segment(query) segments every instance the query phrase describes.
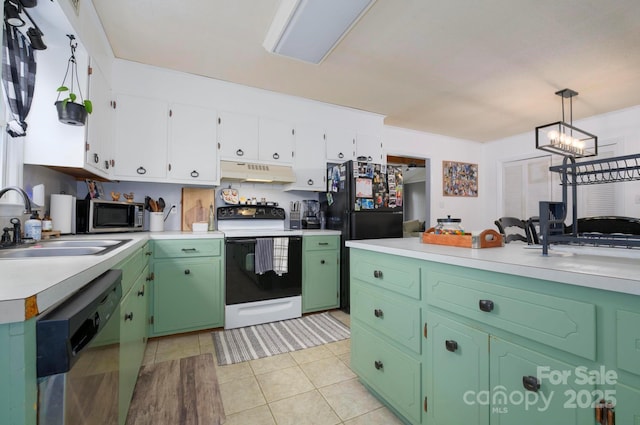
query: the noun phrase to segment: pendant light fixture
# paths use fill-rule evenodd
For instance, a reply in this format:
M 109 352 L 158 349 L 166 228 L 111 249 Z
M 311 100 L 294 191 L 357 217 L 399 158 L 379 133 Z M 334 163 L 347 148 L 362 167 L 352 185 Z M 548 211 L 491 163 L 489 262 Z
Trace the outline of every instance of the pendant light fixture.
M 598 151 L 597 136 L 580 129 L 572 125 L 572 98 L 578 95 L 579 92 L 566 88 L 555 93 L 562 98 L 562 121 L 560 121 L 536 127 L 536 148 L 542 150 L 562 155 L 566 157 L 579 158 L 588 157 L 597 155 Z M 569 99 L 569 123 L 565 123 L 565 99 Z

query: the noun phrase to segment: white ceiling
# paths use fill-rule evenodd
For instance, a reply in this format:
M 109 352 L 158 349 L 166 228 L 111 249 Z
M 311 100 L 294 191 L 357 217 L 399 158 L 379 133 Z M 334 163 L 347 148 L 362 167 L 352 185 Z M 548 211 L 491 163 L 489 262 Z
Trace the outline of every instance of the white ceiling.
M 561 119 L 561 98 L 554 94 L 558 89 L 569 88 L 580 92 L 573 102 L 574 120 L 640 104 L 640 0 L 378 0 L 331 54 L 318 66 L 267 53 L 262 44 L 280 0 L 92 0 L 116 57 L 378 113 L 386 116 L 385 124 L 483 142 L 533 130 L 535 126 Z

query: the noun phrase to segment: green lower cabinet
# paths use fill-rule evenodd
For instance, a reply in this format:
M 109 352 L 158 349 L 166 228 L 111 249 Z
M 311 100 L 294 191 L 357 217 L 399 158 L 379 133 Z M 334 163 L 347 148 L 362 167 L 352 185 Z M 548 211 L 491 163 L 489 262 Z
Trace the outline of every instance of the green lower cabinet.
M 489 405 L 486 401 L 489 384 L 489 371 L 488 334 L 430 312 L 427 316 L 428 334 L 425 351 L 425 390 L 427 423 L 437 425 L 461 424 L 470 425 L 487 425 L 489 421 Z
M 339 253 L 340 235 L 323 235 L 321 236 L 303 236 L 303 243 L 302 312 L 303 313 L 339 308 L 340 303 L 340 274 Z
M 223 326 L 224 322 L 223 275 L 223 265 L 221 257 L 200 257 L 160 260 L 154 261 L 153 306 L 153 335 L 162 335 Z
M 634 425 L 640 425 L 640 389 L 635 388 L 622 384 L 616 384 L 613 396 L 616 400 L 615 415 L 615 424 Z
M 351 368 L 360 378 L 367 385 L 377 393 L 395 410 L 413 424 L 420 424 L 422 407 L 421 386 L 421 365 L 420 361 L 382 339 L 366 328 L 357 321 L 351 320 Z
M 148 267 L 146 267 L 120 305 L 120 353 L 119 396 L 119 421 L 121 425 L 125 423 L 129 407 L 133 394 L 139 370 L 143 360 L 146 345 L 147 325 L 148 295 L 146 286 L 148 273 Z
M 313 251 L 315 252 L 305 253 L 303 267 L 302 309 L 303 313 L 330 309 L 339 307 L 340 298 L 339 293 L 339 253 L 336 251 Z
M 492 337 L 490 343 L 490 373 L 491 425 L 536 425 L 548 423 L 568 425 L 591 424 L 594 420 L 593 397 L 595 393 L 595 385 L 587 383 L 580 372 L 576 372 L 578 366 L 565 363 L 512 343 Z

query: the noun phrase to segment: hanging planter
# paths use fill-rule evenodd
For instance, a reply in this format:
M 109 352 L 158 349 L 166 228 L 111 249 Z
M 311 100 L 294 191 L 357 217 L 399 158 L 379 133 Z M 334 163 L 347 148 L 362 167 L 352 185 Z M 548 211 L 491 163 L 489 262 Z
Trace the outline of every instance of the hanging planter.
M 75 36 L 68 34 L 70 41 L 71 55 L 68 61 L 66 72 L 61 86 L 57 88 L 58 96 L 55 104 L 60 122 L 66 124 L 76 126 L 85 126 L 87 115 L 92 112 L 92 104 L 90 100 L 83 98 L 80 87 L 77 70 L 77 64 L 75 56 L 75 52 L 77 45 L 75 41 Z M 80 102 L 76 102 L 78 96 L 74 91 L 74 84 L 77 88 Z M 69 78 L 69 85 L 66 85 L 67 78 Z M 60 99 L 61 95 L 65 95 L 65 98 Z

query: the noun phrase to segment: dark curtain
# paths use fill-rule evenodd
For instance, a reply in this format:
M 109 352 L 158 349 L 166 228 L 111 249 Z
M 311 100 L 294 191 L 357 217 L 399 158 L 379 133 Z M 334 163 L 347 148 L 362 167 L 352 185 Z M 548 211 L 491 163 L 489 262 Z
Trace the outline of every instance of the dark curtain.
M 30 109 L 34 91 L 36 71 L 36 64 L 34 52 L 24 35 L 14 27 L 5 23 L 4 28 L 2 64 L 2 77 L 4 88 L 8 103 L 14 119 L 7 124 L 7 132 L 13 137 L 20 137 L 26 134 L 27 125 L 25 121 Z

